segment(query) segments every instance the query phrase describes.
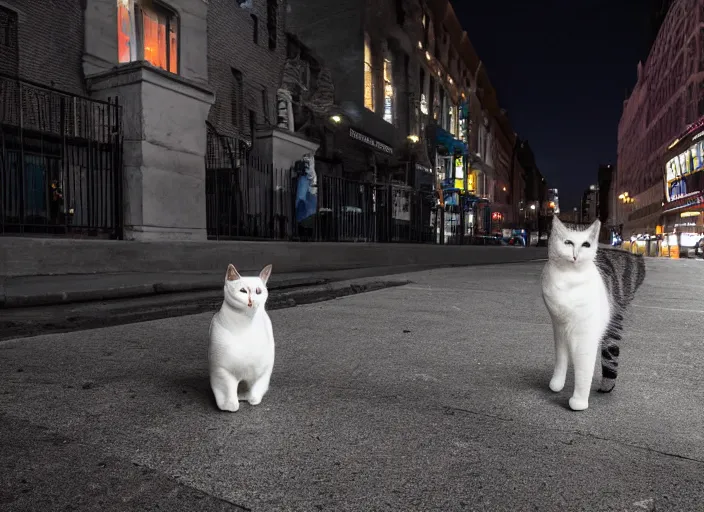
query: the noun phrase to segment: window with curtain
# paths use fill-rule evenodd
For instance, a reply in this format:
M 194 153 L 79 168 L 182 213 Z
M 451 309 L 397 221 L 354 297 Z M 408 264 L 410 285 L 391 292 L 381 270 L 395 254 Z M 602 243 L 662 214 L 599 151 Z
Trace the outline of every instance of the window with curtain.
M 179 36 L 178 31 L 178 18 L 175 13 L 162 4 L 153 1 L 123 0 L 117 0 L 118 20 L 118 62 L 123 63 L 144 60 L 157 67 L 176 74 L 179 68 L 178 55 Z
M 371 41 L 369 35 L 365 33 L 364 52 L 364 79 L 365 83 L 364 90 L 364 106 L 371 111 L 375 111 L 375 91 L 372 52 L 371 49 Z
M 384 79 L 384 108 L 383 119 L 389 123 L 393 124 L 394 120 L 394 95 L 393 72 L 393 64 L 391 56 L 389 52 L 384 59 L 383 75 Z

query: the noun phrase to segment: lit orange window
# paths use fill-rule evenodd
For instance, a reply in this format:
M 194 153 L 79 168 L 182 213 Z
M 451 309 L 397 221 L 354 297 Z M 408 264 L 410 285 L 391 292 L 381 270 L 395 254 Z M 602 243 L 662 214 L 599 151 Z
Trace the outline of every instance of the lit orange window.
M 368 109 L 374 111 L 375 109 L 375 93 L 374 74 L 372 62 L 372 56 L 371 45 L 369 36 L 365 34 L 364 57 L 364 106 Z
M 120 63 L 129 62 L 142 59 L 157 67 L 178 74 L 178 21 L 176 16 L 161 5 L 150 0 L 141 0 L 138 4 L 137 0 L 118 0 L 118 59 Z M 141 24 L 135 23 L 137 15 L 141 17 Z M 134 41 L 141 43 L 138 48 L 134 45 Z M 138 24 L 139 30 L 135 29 Z
M 130 0 L 118 0 L 117 4 L 118 10 L 118 63 L 127 63 L 136 60 L 136 48 L 132 48 L 132 43 L 135 39 L 134 30 L 133 12 Z

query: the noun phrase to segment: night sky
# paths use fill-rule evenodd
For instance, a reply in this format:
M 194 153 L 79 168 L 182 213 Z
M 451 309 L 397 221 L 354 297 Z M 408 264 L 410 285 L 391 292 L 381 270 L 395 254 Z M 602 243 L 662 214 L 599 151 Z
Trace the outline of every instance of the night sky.
M 626 93 L 635 85 L 637 62 L 647 56 L 648 23 L 650 16 L 650 2 L 643 0 L 495 0 L 489 2 L 452 0 L 455 12 L 487 69 L 501 106 L 506 109 L 514 130 L 531 144 L 539 167 L 551 187 L 559 188 L 560 205 L 563 210 L 577 206 L 583 190 L 596 180 L 599 163 L 616 163 L 617 127 Z

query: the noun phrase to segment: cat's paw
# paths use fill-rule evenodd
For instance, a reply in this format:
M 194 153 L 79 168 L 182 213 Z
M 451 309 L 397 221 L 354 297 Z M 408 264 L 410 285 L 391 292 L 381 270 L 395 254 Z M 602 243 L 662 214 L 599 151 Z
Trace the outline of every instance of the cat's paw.
M 549 384 L 549 388 L 554 392 L 561 392 L 564 387 L 565 383 L 565 379 L 561 379 L 553 377 L 550 382 Z
M 571 409 L 575 411 L 579 411 L 586 410 L 588 407 L 588 400 L 580 399 L 573 397 L 571 397 L 569 401 L 569 405 Z
M 218 406 L 222 411 L 231 412 L 236 412 L 238 411 L 240 406 L 239 401 L 235 400 L 235 401 L 230 400 L 228 401 L 227 401 L 222 404 L 218 404 Z
M 248 399 L 248 403 L 253 406 L 255 406 L 261 403 L 262 399 L 262 397 L 251 397 Z
M 614 389 L 615 385 L 615 379 L 603 378 L 599 389 L 598 388 L 598 392 L 603 393 L 609 393 Z

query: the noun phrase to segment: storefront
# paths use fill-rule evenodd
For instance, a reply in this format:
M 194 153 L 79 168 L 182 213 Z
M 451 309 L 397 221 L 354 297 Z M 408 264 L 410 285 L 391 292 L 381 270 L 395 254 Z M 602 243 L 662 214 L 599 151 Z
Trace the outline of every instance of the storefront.
M 703 118 L 688 128 L 686 132 L 670 145 L 667 152 L 664 185 L 663 224 L 660 230 L 663 238 L 661 254 L 671 257 L 688 257 L 693 255 L 704 234 L 704 171 L 704 122 Z
M 439 205 L 444 208 L 444 235 L 446 243 L 453 241 L 460 242 L 465 239 L 487 231 L 491 213 L 486 199 L 482 199 L 477 193 L 479 172 L 469 166 L 469 159 L 468 148 L 466 143 L 453 137 L 448 131 L 436 126 L 429 126 L 427 132 L 432 157 L 434 161 L 434 172 Z

